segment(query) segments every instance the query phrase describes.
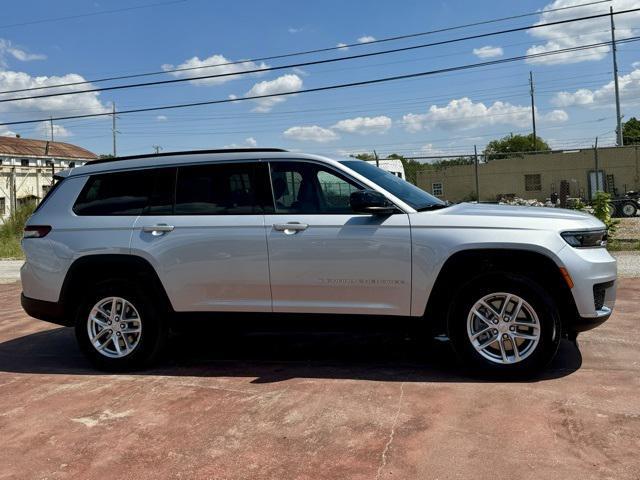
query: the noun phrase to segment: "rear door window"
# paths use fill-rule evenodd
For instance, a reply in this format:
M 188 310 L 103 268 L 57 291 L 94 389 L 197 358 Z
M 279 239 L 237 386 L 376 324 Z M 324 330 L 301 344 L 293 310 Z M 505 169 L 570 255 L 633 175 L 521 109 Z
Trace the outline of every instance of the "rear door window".
M 269 186 L 267 165 L 256 162 L 248 163 L 232 163 L 197 165 L 179 167 L 176 188 L 175 215 L 241 215 L 269 213 L 273 211 L 273 203 Z

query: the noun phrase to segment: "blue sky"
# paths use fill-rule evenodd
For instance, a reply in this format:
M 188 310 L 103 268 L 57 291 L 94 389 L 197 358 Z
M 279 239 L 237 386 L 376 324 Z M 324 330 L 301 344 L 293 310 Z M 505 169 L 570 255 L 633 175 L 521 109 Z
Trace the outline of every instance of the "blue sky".
M 612 59 L 606 48 L 435 76 L 348 89 L 291 96 L 275 101 L 250 101 L 141 114 L 121 115 L 118 119 L 118 154 L 150 153 L 156 144 L 164 151 L 232 146 L 272 146 L 337 155 L 375 149 L 381 156 L 395 151 L 403 154 L 448 155 L 471 153 L 475 143 L 481 150 L 489 140 L 512 133 L 530 133 L 529 70 L 535 77 L 538 134 L 557 148 L 588 147 L 598 135 L 600 144 L 614 143 L 615 113 L 612 91 Z M 4 3 L 0 26 L 0 91 L 158 70 L 171 66 L 198 66 L 364 41 L 364 46 L 303 57 L 263 62 L 269 66 L 412 45 L 590 14 L 638 7 L 637 0 L 623 0 L 389 43 L 366 45 L 369 40 L 589 2 L 585 0 L 528 1 L 318 1 L 213 1 L 199 0 L 69 1 L 60 2 L 27 0 Z M 470 41 L 352 61 L 230 77 L 226 81 L 188 82 L 170 85 L 0 104 L 0 122 L 105 111 L 115 102 L 118 109 L 237 97 L 260 93 L 295 90 L 448 67 L 609 40 L 608 18 Z M 103 154 L 111 151 L 111 123 L 109 118 L 56 121 L 55 137 Z M 619 46 L 619 65 L 624 117 L 640 115 L 640 43 Z M 0 126 L 0 134 L 19 134 L 29 138 L 47 138 L 48 124 Z M 634 13 L 616 17 L 618 38 L 640 35 L 640 14 Z M 142 8 L 60 20 L 56 18 L 134 7 Z M 190 75 L 227 71 L 228 66 L 192 71 Z M 166 74 L 155 78 L 177 78 Z

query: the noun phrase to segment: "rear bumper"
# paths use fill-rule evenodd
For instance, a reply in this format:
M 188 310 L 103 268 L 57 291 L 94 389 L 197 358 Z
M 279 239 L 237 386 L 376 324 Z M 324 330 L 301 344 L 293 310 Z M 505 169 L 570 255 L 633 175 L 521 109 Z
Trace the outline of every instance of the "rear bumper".
M 66 313 L 64 306 L 58 302 L 53 302 L 35 299 L 27 297 L 22 292 L 21 297 L 21 305 L 27 314 L 37 319 L 65 326 L 73 326 L 73 320 Z

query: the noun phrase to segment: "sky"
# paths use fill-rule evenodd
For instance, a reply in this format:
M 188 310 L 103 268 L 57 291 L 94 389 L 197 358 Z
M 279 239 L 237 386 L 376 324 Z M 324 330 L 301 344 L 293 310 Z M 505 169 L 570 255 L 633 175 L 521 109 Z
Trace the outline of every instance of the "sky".
M 386 1 L 273 1 L 143 0 L 83 1 L 22 0 L 4 3 L 0 24 L 0 91 L 189 67 L 198 69 L 126 80 L 64 87 L 68 91 L 130 83 L 220 73 L 233 73 L 430 43 L 483 33 L 596 14 L 640 7 L 638 0 L 619 0 L 555 12 L 545 10 L 587 3 L 594 0 L 517 1 L 508 0 Z M 606 47 L 359 87 L 117 116 L 117 151 L 118 155 L 228 147 L 273 147 L 338 156 L 375 151 L 382 157 L 394 152 L 411 156 L 455 156 L 483 149 L 487 142 L 506 135 L 531 132 L 529 72 L 534 74 L 537 134 L 558 150 L 592 146 L 597 135 L 599 145 L 614 145 L 616 120 L 611 51 Z M 111 111 L 113 102 L 119 110 L 287 92 L 433 70 L 556 50 L 611 40 L 608 17 L 346 61 L 146 87 L 0 103 L 0 123 Z M 54 139 L 79 145 L 99 154 L 112 153 L 112 125 L 110 116 L 96 118 L 53 121 Z M 624 118 L 640 115 L 640 41 L 618 45 L 619 84 Z M 531 16 L 373 45 L 373 40 L 535 12 Z M 0 127 L 0 134 L 45 139 L 51 137 L 50 122 Z M 640 11 L 615 16 L 617 40 L 640 35 Z M 358 45 L 317 54 L 254 62 L 250 59 L 347 44 Z M 243 60 L 240 64 L 205 68 L 198 67 Z M 28 92 L 38 94 L 64 91 L 53 89 Z M 0 94 L 2 100 L 27 93 Z

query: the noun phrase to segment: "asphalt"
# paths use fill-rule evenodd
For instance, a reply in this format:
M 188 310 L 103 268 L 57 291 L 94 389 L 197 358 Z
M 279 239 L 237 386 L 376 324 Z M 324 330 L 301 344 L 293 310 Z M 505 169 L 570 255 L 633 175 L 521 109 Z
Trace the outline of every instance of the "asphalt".
M 579 336 L 579 346 L 563 340 L 558 357 L 544 374 L 531 380 L 506 382 L 474 378 L 456 366 L 446 343 L 430 346 L 406 333 L 405 325 L 350 325 L 347 333 L 312 325 L 297 329 L 273 327 L 257 332 L 240 327 L 225 331 L 195 325 L 171 339 L 171 348 L 157 368 L 135 374 L 113 375 L 93 371 L 79 353 L 71 330 L 30 319 L 19 307 L 19 283 L 0 285 L 0 479 L 165 479 L 452 479 L 459 478 L 524 479 L 640 479 L 640 342 L 638 338 L 640 279 L 621 279 L 617 309 L 606 325 Z

